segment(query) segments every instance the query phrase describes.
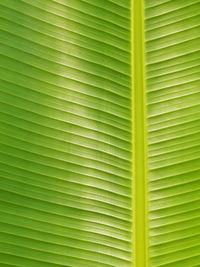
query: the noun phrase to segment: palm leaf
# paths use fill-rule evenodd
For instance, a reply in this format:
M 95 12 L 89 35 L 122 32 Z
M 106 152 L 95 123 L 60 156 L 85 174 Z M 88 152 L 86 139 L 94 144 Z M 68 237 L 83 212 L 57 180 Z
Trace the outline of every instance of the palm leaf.
M 146 0 L 144 8 L 142 1 L 108 0 L 42 0 L 6 0 L 1 1 L 0 78 L 0 166 L 1 172 L 0 203 L 0 266 L 37 267 L 53 266 L 84 267 L 94 267 L 197 266 L 200 260 L 198 255 L 199 233 L 198 227 L 199 143 L 199 86 L 198 82 L 199 60 L 198 44 L 199 30 L 199 1 L 186 1 Z

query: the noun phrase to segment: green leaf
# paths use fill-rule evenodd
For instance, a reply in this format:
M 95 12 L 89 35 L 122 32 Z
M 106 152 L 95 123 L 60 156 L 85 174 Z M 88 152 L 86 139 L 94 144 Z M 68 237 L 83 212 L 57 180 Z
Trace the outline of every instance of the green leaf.
M 199 139 L 199 59 L 199 0 L 186 1 L 152 0 L 103 0 L 5 0 L 0 2 L 1 13 L 0 22 L 0 170 L 0 266 L 37 267 L 65 266 L 70 267 L 152 267 L 161 266 L 180 267 L 198 266 L 200 261 L 199 252 L 199 166 L 200 160 Z
M 200 57 L 199 48 L 200 26 L 199 19 L 200 1 L 150 1 L 146 0 L 146 67 L 148 110 L 148 133 L 149 155 L 148 159 L 149 173 L 148 177 L 149 183 L 149 224 L 150 266 L 183 267 L 198 266 L 200 262 L 199 250 L 200 246 L 199 215 L 200 193 L 199 189 L 200 161 L 200 138 L 199 134 L 200 128 L 200 111 L 199 107 L 200 99 L 199 89 Z
M 0 128 L 1 163 L 0 226 L 1 253 L 0 260 L 1 264 L 24 267 L 41 266 L 99 267 L 118 266 L 125 267 L 131 265 L 131 148 L 130 37 L 130 15 L 129 2 L 122 2 L 122 6 L 109 1 L 102 5 L 102 1 L 33 1 L 7 0 L 1 2 L 1 32 L 0 49 L 1 53 L 0 68 L 1 75 L 0 98 L 1 119 Z

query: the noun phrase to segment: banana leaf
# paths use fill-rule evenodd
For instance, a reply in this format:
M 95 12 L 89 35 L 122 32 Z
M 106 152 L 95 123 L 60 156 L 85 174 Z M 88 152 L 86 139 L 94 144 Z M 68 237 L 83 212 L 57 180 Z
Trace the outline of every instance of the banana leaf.
M 1 0 L 0 5 L 0 185 L 0 266 L 37 267 L 52 267 L 56 266 L 77 267 L 189 267 L 199 266 L 200 262 L 199 200 L 200 154 L 200 110 L 199 83 L 200 61 L 199 45 L 200 33 L 199 21 L 200 5 L 199 0 L 102 0 Z

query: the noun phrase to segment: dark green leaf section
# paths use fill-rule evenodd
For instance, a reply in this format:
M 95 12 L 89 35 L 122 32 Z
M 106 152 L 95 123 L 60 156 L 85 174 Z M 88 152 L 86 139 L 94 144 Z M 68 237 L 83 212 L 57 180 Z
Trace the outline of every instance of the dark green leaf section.
M 200 145 L 200 85 L 199 81 L 200 67 L 200 55 L 199 51 L 200 37 L 200 4 L 199 0 L 185 1 L 146 0 L 146 45 L 148 105 L 148 132 L 149 154 L 149 180 L 150 236 L 150 266 L 180 267 L 199 266 L 200 260 L 199 252 L 200 248 L 199 214 L 200 196 Z
M 0 2 L 0 36 L 0 167 L 1 171 L 0 188 L 0 266 L 39 267 L 61 266 L 74 267 L 131 267 L 131 112 L 130 71 L 130 1 L 102 0 L 31 0 L 5 0 Z

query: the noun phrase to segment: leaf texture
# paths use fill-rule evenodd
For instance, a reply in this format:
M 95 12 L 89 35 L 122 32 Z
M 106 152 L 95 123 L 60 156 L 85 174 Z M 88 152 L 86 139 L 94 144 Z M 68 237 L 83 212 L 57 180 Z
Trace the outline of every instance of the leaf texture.
M 131 124 L 130 61 L 130 1 L 54 0 L 33 1 L 25 0 L 6 0 L 0 2 L 1 8 L 0 27 L 1 31 L 0 50 L 0 108 L 1 112 L 0 125 L 1 176 L 0 185 L 0 231 L 0 266 L 28 266 L 107 267 L 131 267 Z
M 145 18 L 146 32 L 146 69 L 148 104 L 148 134 L 149 156 L 148 160 L 149 170 L 149 231 L 150 255 L 149 266 L 182 267 L 199 266 L 200 261 L 199 210 L 200 190 L 199 192 L 200 164 L 200 87 L 199 79 L 200 69 L 200 54 L 199 50 L 200 26 L 199 16 L 200 6 L 200 1 L 150 1 L 146 0 Z
M 146 68 L 145 78 L 134 86 L 133 68 L 139 73 L 139 62 L 133 66 L 139 48 L 133 45 L 133 41 L 142 46 L 141 40 L 134 40 L 138 25 L 132 26 L 135 3 L 140 0 L 5 0 L 0 2 L 0 159 L 0 266 L 37 267 L 52 267 L 56 266 L 77 267 L 190 267 L 199 266 L 200 261 L 199 250 L 199 214 L 200 134 L 199 83 L 200 61 L 199 43 L 200 33 L 199 20 L 200 4 L 199 0 L 145 0 L 145 59 L 141 58 Z M 137 164 L 146 167 L 131 155 L 140 155 L 140 149 L 148 147 L 148 164 L 147 187 L 141 191 L 148 191 L 147 196 L 137 199 L 148 199 L 144 221 L 148 218 L 148 232 L 133 221 L 133 214 L 140 214 L 142 205 L 138 204 L 134 211 L 137 196 L 133 193 L 136 182 L 141 181 L 142 174 L 132 175 Z M 147 101 L 142 108 L 147 109 L 146 124 L 148 134 L 146 142 L 134 146 L 137 140 L 133 127 L 134 122 L 143 118 L 139 112 L 134 113 L 135 106 L 134 90 L 142 90 L 141 84 L 146 84 Z M 148 252 L 142 266 L 137 263 L 133 239 L 139 231 L 139 236 L 146 235 Z

